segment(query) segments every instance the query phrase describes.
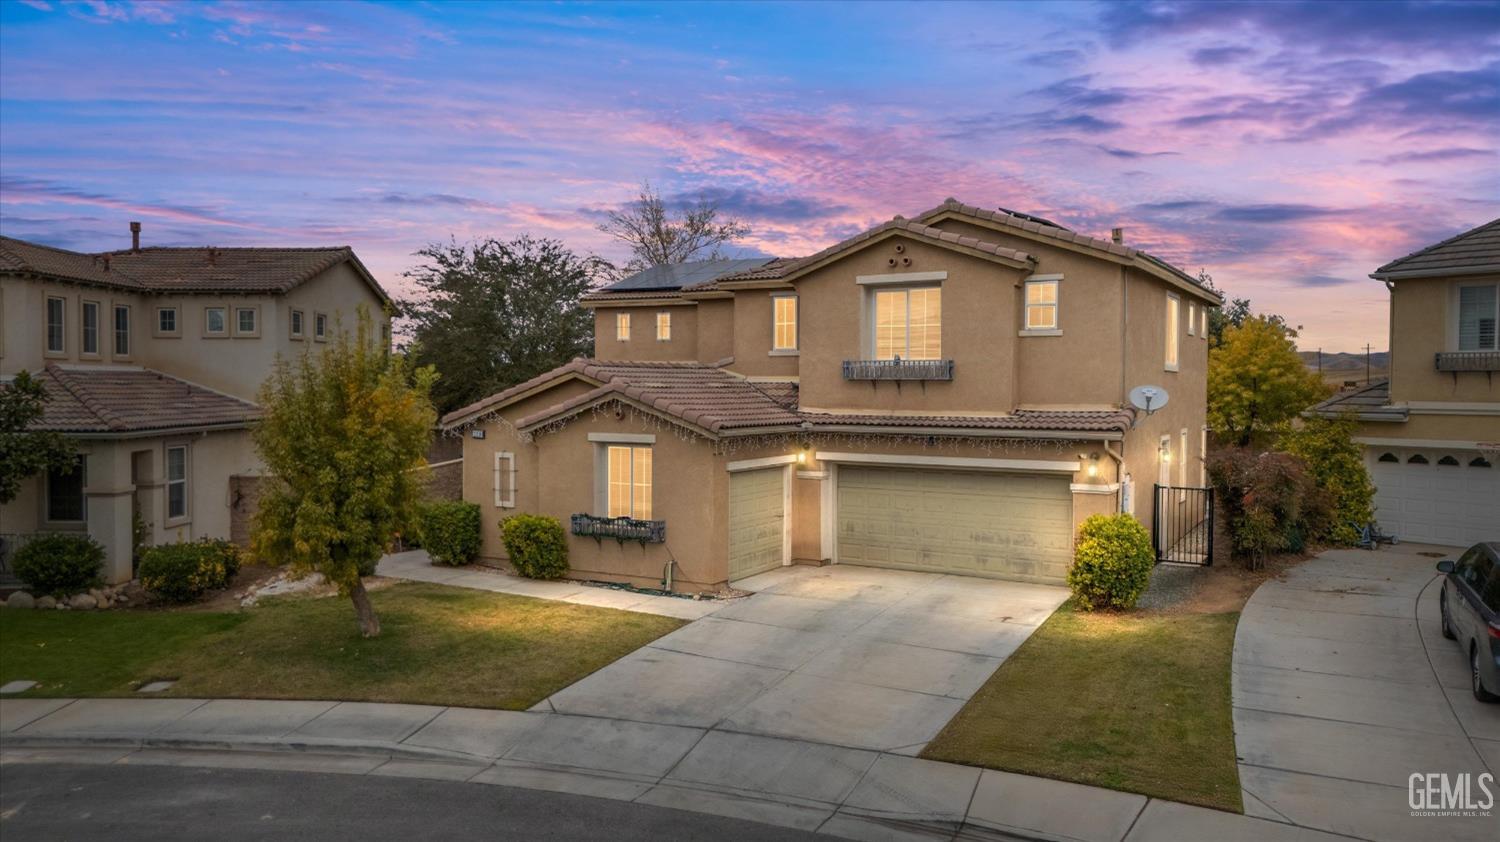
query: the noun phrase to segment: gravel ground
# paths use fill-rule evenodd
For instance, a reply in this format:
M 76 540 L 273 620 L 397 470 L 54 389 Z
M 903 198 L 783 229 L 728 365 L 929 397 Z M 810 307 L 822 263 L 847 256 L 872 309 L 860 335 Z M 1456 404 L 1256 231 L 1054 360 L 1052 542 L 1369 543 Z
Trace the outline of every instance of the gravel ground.
M 1207 572 L 1207 568 L 1194 565 L 1180 565 L 1168 563 L 1160 563 L 1153 569 L 1149 585 L 1136 604 L 1138 609 L 1159 610 L 1170 610 L 1192 598 L 1196 584 Z

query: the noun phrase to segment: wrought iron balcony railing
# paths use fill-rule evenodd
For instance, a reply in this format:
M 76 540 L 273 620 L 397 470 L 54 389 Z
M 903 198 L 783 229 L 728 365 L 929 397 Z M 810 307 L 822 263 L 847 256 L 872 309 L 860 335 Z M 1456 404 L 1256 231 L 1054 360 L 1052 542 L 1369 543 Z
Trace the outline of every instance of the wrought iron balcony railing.
M 665 543 L 666 524 L 664 520 L 644 520 L 625 517 L 607 518 L 581 513 L 571 515 L 571 534 L 597 539 L 612 538 L 622 542 L 631 540 L 643 543 Z
M 843 365 L 843 376 L 845 380 L 882 381 L 949 381 L 953 380 L 954 360 L 893 360 L 844 360 Z
M 1472 371 L 1477 372 L 1491 372 L 1500 371 L 1500 351 L 1455 351 L 1453 352 L 1438 352 L 1435 356 L 1435 367 L 1437 371 L 1452 372 Z

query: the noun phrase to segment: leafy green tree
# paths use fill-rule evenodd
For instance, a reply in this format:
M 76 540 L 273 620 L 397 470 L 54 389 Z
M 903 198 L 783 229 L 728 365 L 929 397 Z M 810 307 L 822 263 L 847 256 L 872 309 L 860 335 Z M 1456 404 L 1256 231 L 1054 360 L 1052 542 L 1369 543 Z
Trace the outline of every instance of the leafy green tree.
M 1225 328 L 1222 346 L 1210 349 L 1208 375 L 1208 423 L 1220 440 L 1246 446 L 1275 432 L 1305 409 L 1328 394 L 1328 388 L 1300 359 L 1288 328 L 1275 317 L 1257 315 L 1247 317 L 1241 325 Z
M 1359 528 L 1373 519 L 1373 497 L 1375 489 L 1364 464 L 1362 448 L 1353 438 L 1358 426 L 1357 421 L 1350 417 L 1327 418 L 1311 417 L 1283 432 L 1278 441 L 1278 448 L 1301 459 L 1318 487 L 1329 496 L 1332 512 L 1326 527 L 1317 539 L 1348 546 L 1357 542 Z
M 8 383 L 0 385 L 0 505 L 15 500 L 23 481 L 41 472 L 55 470 L 70 474 L 77 463 L 77 448 L 59 433 L 31 429 L 42 418 L 47 397 L 44 384 L 23 369 Z
M 433 400 L 444 413 L 536 376 L 593 350 L 593 314 L 579 305 L 579 299 L 612 271 L 612 267 L 600 258 L 576 254 L 556 240 L 522 236 L 507 243 L 488 238 L 465 243 L 432 244 L 416 253 L 426 261 L 405 273 L 425 295 L 402 305 L 403 315 L 411 321 L 414 342 L 409 351 L 417 365 L 432 365 L 442 375 L 434 387 Z
M 714 260 L 722 258 L 722 246 L 749 234 L 749 227 L 738 220 L 721 216 L 719 203 L 704 195 L 675 216 L 660 195 L 648 182 L 644 182 L 636 199 L 618 210 L 609 212 L 607 220 L 597 228 L 628 246 L 633 254 L 625 269 L 631 273 L 655 266 L 678 264 L 694 260 Z
M 254 523 L 252 546 L 259 557 L 276 564 L 290 564 L 298 573 L 320 572 L 354 603 L 362 636 L 376 637 L 381 627 L 362 582 L 395 534 L 413 531 L 420 500 L 420 480 L 413 470 L 422 464 L 436 418 L 429 395 L 435 375 L 431 368 L 414 368 L 404 356 L 387 353 L 372 329 L 370 316 L 362 307 L 354 337 L 341 327 L 321 354 L 310 349 L 294 362 L 280 360 L 259 393 L 264 414 L 254 431 L 254 443 L 270 474 Z

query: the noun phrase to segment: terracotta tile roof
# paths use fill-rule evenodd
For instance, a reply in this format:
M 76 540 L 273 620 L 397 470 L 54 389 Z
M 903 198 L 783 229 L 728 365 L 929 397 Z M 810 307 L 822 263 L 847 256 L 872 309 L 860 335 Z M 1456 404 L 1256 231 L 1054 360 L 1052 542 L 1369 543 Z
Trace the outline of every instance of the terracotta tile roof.
M 1500 218 L 1383 265 L 1372 274 L 1372 278 L 1383 279 L 1392 277 L 1455 274 L 1474 274 L 1482 272 L 1500 272 Z
M 210 293 L 283 294 L 322 272 L 343 262 L 350 262 L 383 301 L 390 300 L 348 246 L 317 248 L 176 248 L 148 247 L 136 252 L 120 251 L 89 254 L 54 248 L 7 237 L 0 237 L 0 273 L 33 274 L 77 282 L 152 293 Z
M 1313 406 L 1307 413 L 1327 417 L 1337 416 L 1352 413 L 1362 420 L 1372 420 L 1405 421 L 1409 415 L 1405 407 L 1392 406 L 1390 401 L 1389 380 L 1373 382 L 1358 390 L 1337 394 Z
M 1134 419 L 1133 411 L 1122 409 L 1053 411 L 1021 409 L 1004 416 L 967 416 L 963 415 L 929 416 L 850 414 L 807 412 L 799 413 L 815 428 L 877 427 L 954 428 L 989 430 L 1063 431 L 1084 432 L 1126 432 Z
M 606 288 L 590 292 L 581 297 L 581 301 L 604 301 L 618 299 L 640 300 L 649 299 L 668 299 L 679 298 L 684 290 L 611 290 Z M 705 283 L 712 285 L 712 281 Z
M 261 410 L 254 404 L 153 370 L 122 366 L 80 367 L 49 364 L 38 376 L 48 395 L 41 424 L 42 429 L 74 434 L 94 433 L 121 434 L 212 426 L 245 426 L 258 417 Z
M 589 361 L 585 358 L 577 358 L 568 363 L 492 395 L 454 410 L 442 416 L 439 423 L 444 429 L 459 426 L 492 408 L 501 406 L 518 396 L 570 374 L 580 374 Z

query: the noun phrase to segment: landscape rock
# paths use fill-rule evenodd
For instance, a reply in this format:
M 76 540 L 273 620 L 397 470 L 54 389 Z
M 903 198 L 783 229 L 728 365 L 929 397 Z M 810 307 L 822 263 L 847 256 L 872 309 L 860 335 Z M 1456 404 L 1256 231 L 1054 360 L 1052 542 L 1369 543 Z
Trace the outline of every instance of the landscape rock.
M 95 597 L 90 594 L 84 593 L 80 593 L 71 597 L 68 602 L 69 606 L 76 609 L 92 609 L 96 607 L 97 601 Z
M 18 591 L 11 594 L 5 602 L 7 608 L 17 608 L 28 609 L 35 607 L 35 600 L 29 593 L 22 591 Z
M 54 609 L 58 604 L 57 598 L 47 595 L 37 599 L 34 606 L 39 609 Z
M 90 588 L 87 593 L 91 596 L 98 602 L 102 602 L 107 598 L 103 590 L 95 588 Z

